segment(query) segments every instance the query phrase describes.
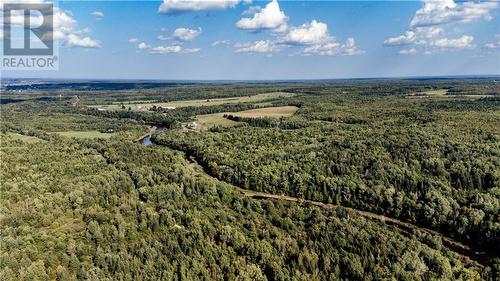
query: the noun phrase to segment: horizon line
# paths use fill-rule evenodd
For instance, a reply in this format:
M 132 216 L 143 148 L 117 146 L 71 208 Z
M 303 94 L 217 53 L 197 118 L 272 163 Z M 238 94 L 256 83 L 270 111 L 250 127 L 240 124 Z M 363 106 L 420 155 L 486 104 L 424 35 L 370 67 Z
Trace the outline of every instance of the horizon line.
M 157 79 L 135 78 L 51 78 L 29 77 L 0 77 L 0 81 L 9 80 L 28 80 L 51 81 L 85 81 L 89 82 L 98 81 L 135 81 L 154 82 L 158 83 L 165 82 L 286 82 L 309 81 L 320 81 L 343 80 L 390 80 L 419 79 L 442 79 L 465 78 L 500 78 L 500 74 L 465 74 L 463 75 L 426 75 L 404 76 L 385 76 L 357 77 L 335 78 L 306 78 L 302 79 L 298 78 L 293 78 L 289 79 L 285 78 L 281 79 Z

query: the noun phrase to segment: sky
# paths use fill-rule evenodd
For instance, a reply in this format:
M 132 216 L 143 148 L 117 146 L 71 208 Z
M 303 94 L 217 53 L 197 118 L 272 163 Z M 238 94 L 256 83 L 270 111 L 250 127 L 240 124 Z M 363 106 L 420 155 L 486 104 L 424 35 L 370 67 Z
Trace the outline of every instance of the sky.
M 401 1 L 269 1 L 231 0 L 202 1 L 165 0 L 161 1 L 58 1 L 55 16 L 55 35 L 58 40 L 59 69 L 54 71 L 2 71 L 2 77 L 109 79 L 215 80 L 258 80 L 351 78 L 468 75 L 500 75 L 500 3 L 496 1 L 469 2 L 448 0 Z

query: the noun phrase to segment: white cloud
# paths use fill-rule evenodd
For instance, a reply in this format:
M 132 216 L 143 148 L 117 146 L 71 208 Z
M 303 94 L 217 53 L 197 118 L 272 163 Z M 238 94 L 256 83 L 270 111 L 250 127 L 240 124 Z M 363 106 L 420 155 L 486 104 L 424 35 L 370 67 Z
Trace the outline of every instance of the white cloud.
M 159 35 L 158 34 L 157 39 L 161 41 L 165 41 L 169 39 L 170 39 L 170 37 L 163 35 Z
M 239 0 L 163 0 L 163 3 L 159 7 L 158 12 L 166 14 L 175 14 L 193 12 L 207 10 L 219 10 L 229 8 L 233 8 L 242 1 Z
M 334 41 L 326 43 L 320 44 L 316 44 L 305 48 L 302 53 L 305 55 L 311 55 L 313 54 L 329 56 L 341 55 L 345 55 L 349 56 L 363 54 L 365 51 L 358 50 L 356 46 L 355 42 L 353 38 L 348 38 L 344 44 L 339 43 Z
M 183 50 L 184 53 L 189 53 L 187 54 L 191 53 L 195 53 L 201 51 L 201 49 L 199 48 L 188 48 Z
M 305 46 L 303 50 L 299 53 L 306 56 L 313 55 L 323 55 L 327 56 L 342 55 L 350 56 L 364 53 L 364 51 L 358 49 L 353 38 L 348 38 L 345 43 L 342 44 L 336 41 L 335 37 L 329 34 L 327 24 L 314 20 L 308 23 L 295 27 L 291 27 L 287 33 L 283 35 L 275 35 L 279 38 L 275 40 L 263 40 L 246 43 L 237 43 L 235 46 L 237 53 L 249 52 L 254 53 L 270 53 L 277 52 L 289 47 Z
M 416 36 L 415 32 L 411 31 L 406 31 L 405 34 L 396 37 L 392 37 L 385 40 L 384 43 L 385 45 L 392 46 L 406 45 L 411 43 L 415 41 L 416 40 Z
M 459 38 L 453 39 L 444 38 L 438 39 L 432 42 L 431 45 L 442 48 L 458 48 L 462 49 L 467 48 L 471 48 L 473 47 L 473 43 L 474 37 L 465 35 Z
M 100 42 L 87 36 L 86 37 L 82 37 L 78 34 L 90 32 L 90 29 L 86 28 L 79 30 L 76 29 L 77 23 L 75 19 L 70 16 L 69 12 L 63 11 L 58 8 L 54 8 L 54 14 L 53 18 L 54 26 L 54 37 L 59 40 L 61 40 L 63 46 L 73 47 L 92 48 L 101 48 Z
M 130 43 L 135 43 L 139 41 L 139 39 L 137 38 L 131 38 L 127 41 Z
M 328 34 L 328 29 L 327 24 L 314 20 L 310 23 L 306 23 L 298 27 L 292 27 L 283 39 L 284 42 L 288 44 L 293 44 L 304 45 L 317 44 L 323 42 L 329 41 L 335 39 Z
M 141 49 L 148 49 L 152 47 L 144 42 L 142 42 L 138 44 L 138 48 Z
M 179 45 L 171 45 L 169 46 L 165 46 L 149 47 L 151 51 L 149 52 L 152 54 L 187 54 L 199 52 L 202 49 L 198 48 L 186 48 L 186 49 Z
M 440 27 L 436 27 L 430 26 L 432 27 L 419 27 L 415 29 L 418 36 L 420 37 L 430 39 L 428 38 L 433 38 L 442 34 L 444 30 Z
M 94 11 L 90 14 L 92 15 L 99 19 L 104 17 L 104 13 L 100 11 Z
M 491 20 L 492 17 L 490 12 L 498 7 L 497 2 L 459 2 L 457 3 L 453 0 L 424 0 L 424 6 L 416 12 L 410 23 L 410 27 L 416 27 L 438 25 L 456 22 L 470 22 L 474 20 L 482 18 L 486 20 Z
M 415 48 L 411 48 L 409 49 L 403 49 L 399 51 L 399 54 L 408 55 L 413 55 L 417 53 L 417 50 Z
M 267 6 L 254 13 L 253 18 L 243 18 L 239 20 L 236 24 L 237 27 L 241 29 L 252 30 L 256 31 L 265 29 L 268 30 L 275 30 L 281 32 L 285 31 L 286 29 L 288 17 L 285 14 L 280 8 L 277 0 L 273 0 L 266 5 Z
M 94 40 L 89 37 L 81 37 L 75 34 L 68 34 L 66 38 L 66 40 L 64 44 L 66 46 L 73 47 L 94 48 L 101 48 L 100 42 Z
M 182 47 L 178 45 L 173 45 L 171 46 L 160 46 L 152 48 L 151 53 L 156 54 L 164 54 L 175 53 L 179 53 L 182 51 Z
M 329 34 L 327 24 L 316 20 L 297 26 L 288 28 L 287 22 L 289 18 L 281 11 L 277 0 L 272 0 L 264 8 L 256 7 L 251 7 L 242 14 L 249 15 L 253 14 L 253 17 L 243 18 L 235 24 L 240 28 L 254 31 L 267 30 L 271 31 L 271 35 L 277 37 L 273 40 L 262 40 L 251 42 L 234 44 L 235 52 L 240 53 L 260 53 L 269 54 L 280 51 L 287 48 L 304 47 L 298 54 L 307 55 L 344 55 L 348 56 L 361 54 L 365 52 L 358 49 L 353 38 L 349 38 L 343 43 L 336 42 L 335 37 Z M 219 45 L 219 42 L 214 42 L 213 46 Z
M 354 38 L 352 38 L 352 37 L 347 39 L 345 44 L 343 46 L 342 44 L 343 53 L 346 55 L 350 56 L 363 54 L 366 52 L 362 50 L 358 50 L 356 45 L 355 42 Z
M 202 33 L 202 29 L 199 27 L 196 31 L 195 29 L 183 28 L 177 28 L 172 35 L 172 36 L 175 40 L 182 41 L 191 41 L 193 40 Z
M 485 47 L 489 49 L 500 49 L 500 34 L 498 34 L 494 37 L 496 37 L 496 42 L 492 42 L 488 43 L 485 44 Z
M 336 55 L 340 54 L 341 50 L 341 46 L 338 42 L 335 42 L 331 43 L 319 44 L 308 47 L 303 50 L 303 54 L 310 54 L 329 55 Z
M 252 6 L 250 7 L 242 13 L 242 15 L 247 16 L 252 16 L 256 13 L 260 11 L 263 8 L 259 6 Z
M 274 42 L 269 40 L 262 40 L 260 41 L 251 42 L 245 43 L 239 43 L 235 44 L 236 51 L 234 52 L 241 53 L 269 53 L 276 52 L 285 47 Z
M 400 50 L 400 54 L 410 50 L 414 53 L 421 51 L 431 53 L 440 49 L 447 48 L 463 49 L 475 47 L 472 43 L 474 37 L 465 35 L 455 39 L 449 39 L 446 37 L 457 36 L 461 36 L 456 34 L 459 29 L 454 27 L 457 23 L 462 25 L 476 20 L 483 19 L 488 21 L 492 19 L 492 11 L 498 7 L 498 3 L 494 2 L 456 2 L 453 0 L 423 0 L 423 7 L 417 10 L 411 20 L 407 31 L 402 35 L 389 38 L 384 41 L 384 45 L 389 46 L 410 46 L 404 50 Z
M 228 46 L 230 43 L 230 41 L 226 39 L 227 40 L 222 40 L 214 41 L 211 45 L 214 47 L 221 45 L 223 45 Z

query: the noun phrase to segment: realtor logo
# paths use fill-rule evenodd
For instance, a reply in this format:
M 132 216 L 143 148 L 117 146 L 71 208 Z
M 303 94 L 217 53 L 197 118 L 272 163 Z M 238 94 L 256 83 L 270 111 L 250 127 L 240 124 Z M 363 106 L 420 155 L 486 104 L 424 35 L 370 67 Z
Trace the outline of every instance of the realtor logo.
M 55 69 L 57 58 L 54 53 L 54 35 L 53 21 L 54 7 L 52 3 L 11 3 L 3 5 L 3 47 L 2 68 L 5 69 L 26 70 Z

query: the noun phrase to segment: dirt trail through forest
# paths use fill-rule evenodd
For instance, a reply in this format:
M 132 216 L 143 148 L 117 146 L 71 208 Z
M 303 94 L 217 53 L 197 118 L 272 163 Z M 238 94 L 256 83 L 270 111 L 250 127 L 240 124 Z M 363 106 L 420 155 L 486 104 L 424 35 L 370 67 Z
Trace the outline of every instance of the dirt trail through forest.
M 322 208 L 334 209 L 341 208 L 357 214 L 369 220 L 395 227 L 407 237 L 414 237 L 413 232 L 417 230 L 436 236 L 440 237 L 444 246 L 450 250 L 460 255 L 464 263 L 468 263 L 473 262 L 483 266 L 487 266 L 491 258 L 487 253 L 475 251 L 466 245 L 447 237 L 436 231 L 418 226 L 392 218 L 377 214 L 352 208 L 339 205 L 329 204 L 286 195 L 280 195 L 243 189 L 226 182 L 226 183 L 231 185 L 245 196 L 256 199 L 275 200 L 291 202 L 299 204 L 310 205 Z M 189 163 L 189 165 L 196 174 L 203 176 L 209 177 L 218 181 L 220 180 L 212 176 L 205 171 L 204 167 L 200 165 L 194 157 L 186 155 L 186 158 Z

